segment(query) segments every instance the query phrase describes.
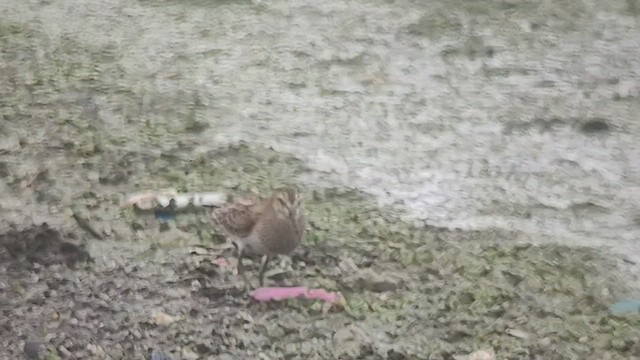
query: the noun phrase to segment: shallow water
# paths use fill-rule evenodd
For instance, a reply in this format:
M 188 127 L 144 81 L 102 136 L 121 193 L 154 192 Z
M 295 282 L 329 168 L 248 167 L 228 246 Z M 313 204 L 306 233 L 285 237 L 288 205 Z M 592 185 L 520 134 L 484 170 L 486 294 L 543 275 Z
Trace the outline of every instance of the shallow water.
M 284 2 L 280 1 L 82 1 L 6 1 L 0 5 L 2 23 L 26 27 L 30 44 L 21 44 L 23 52 L 4 60 L 3 71 L 16 70 L 17 81 L 38 85 L 38 77 L 46 75 L 58 88 L 49 89 L 62 108 L 71 103 L 84 109 L 79 120 L 100 130 L 95 135 L 125 148 L 170 147 L 158 140 L 183 128 L 187 118 L 202 126 L 180 137 L 201 152 L 241 140 L 267 145 L 303 158 L 313 171 L 302 180 L 314 185 L 344 184 L 375 195 L 384 203 L 399 205 L 409 210 L 409 215 L 433 225 L 469 229 L 502 228 L 520 230 L 533 241 L 611 247 L 634 261 L 640 261 L 640 210 L 640 136 L 639 108 L 640 36 L 636 1 L 545 1 L 541 3 L 498 1 L 482 3 L 427 1 Z M 51 136 L 52 126 L 44 117 L 31 117 L 30 124 L 40 140 Z M 11 93 L 11 86 L 5 83 L 3 94 Z

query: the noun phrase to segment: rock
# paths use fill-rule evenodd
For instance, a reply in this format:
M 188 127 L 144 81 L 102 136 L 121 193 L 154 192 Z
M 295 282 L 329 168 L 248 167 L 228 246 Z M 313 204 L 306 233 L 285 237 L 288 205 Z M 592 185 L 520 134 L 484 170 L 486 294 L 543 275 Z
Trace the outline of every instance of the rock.
M 285 332 L 283 328 L 277 324 L 268 324 L 267 327 L 267 336 L 270 338 L 275 340 L 283 338 L 285 336 Z
M 184 360 L 196 360 L 199 358 L 198 354 L 187 348 L 183 348 L 181 354 L 181 358 Z
M 366 333 L 360 328 L 354 325 L 349 325 L 348 327 L 340 329 L 333 335 L 334 351 L 334 356 L 337 358 L 344 356 L 356 358 L 360 353 L 362 346 L 370 342 L 370 340 Z
M 60 345 L 58 348 L 58 353 L 64 358 L 72 358 L 73 356 L 73 355 L 64 345 Z
M 239 311 L 236 315 L 236 317 L 246 324 L 252 323 L 255 321 L 252 316 L 248 313 L 244 311 Z
M 495 354 L 492 350 L 488 351 L 484 350 L 480 350 L 472 353 L 469 355 L 468 360 L 495 360 Z
M 217 359 L 220 360 L 233 360 L 237 358 L 228 353 L 223 353 L 219 355 L 218 355 Z
M 347 257 L 343 257 L 345 258 L 342 258 L 338 265 L 339 269 L 345 273 L 353 273 L 358 271 L 358 268 L 353 259 Z
M 134 328 L 135 329 L 129 330 L 129 333 L 133 339 L 139 340 L 142 339 L 142 334 L 139 330 Z
M 524 339 L 529 339 L 530 337 L 531 336 L 527 333 L 521 330 L 513 329 L 509 329 L 505 332 L 510 335 L 517 338 Z
M 402 360 L 407 359 L 407 356 L 401 352 L 399 352 L 393 349 L 391 349 L 387 351 L 387 359 L 392 360 Z
M 177 319 L 163 312 L 155 312 L 153 316 L 153 323 L 159 326 L 167 326 L 176 321 Z
M 23 347 L 23 351 L 26 357 L 31 360 L 41 359 L 41 355 L 43 346 L 40 343 L 32 341 L 26 341 Z
M 617 99 L 625 99 L 638 96 L 639 92 L 636 83 L 633 81 L 625 81 L 620 82 L 615 89 L 615 93 L 614 98 Z

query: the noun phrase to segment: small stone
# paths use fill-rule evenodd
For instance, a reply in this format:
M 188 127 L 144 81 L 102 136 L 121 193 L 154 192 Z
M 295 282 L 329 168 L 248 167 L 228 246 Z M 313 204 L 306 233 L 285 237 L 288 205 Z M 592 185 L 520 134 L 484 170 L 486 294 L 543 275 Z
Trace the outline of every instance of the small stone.
M 196 246 L 190 248 L 190 252 L 195 255 L 199 255 L 204 256 L 209 255 L 209 251 L 205 248 Z
M 343 272 L 348 273 L 352 273 L 358 270 L 358 268 L 354 261 L 351 259 L 346 257 L 342 259 L 338 265 L 338 266 Z
M 314 348 L 314 344 L 318 344 L 315 342 L 306 341 L 301 344 L 300 345 L 297 352 L 292 352 L 295 353 L 299 353 L 304 355 L 308 355 L 312 354 L 317 353 L 317 349 Z
M 334 349 L 334 354 L 336 357 L 340 357 L 344 355 L 351 357 L 355 357 L 359 355 L 362 347 L 369 340 L 368 337 L 363 330 L 353 325 L 351 325 L 336 332 L 333 337 Z
M 203 287 L 199 280 L 193 280 L 190 284 L 190 290 L 191 292 L 195 292 L 199 291 Z
M 183 348 L 181 354 L 182 359 L 185 360 L 196 360 L 199 358 L 198 354 L 186 348 Z
M 219 355 L 218 355 L 217 359 L 220 360 L 232 360 L 236 359 L 235 357 L 228 353 L 223 353 Z
M 61 345 L 58 348 L 58 352 L 62 357 L 66 358 L 70 358 L 73 356 L 72 354 L 65 346 Z
M 531 336 L 527 333 L 521 330 L 513 329 L 509 329 L 505 332 L 510 335 L 517 338 L 524 339 L 529 339 L 530 337 Z
M 635 82 L 631 81 L 625 81 L 620 82 L 617 86 L 615 90 L 615 94 L 618 99 L 626 99 L 632 97 L 638 96 L 639 91 Z
M 125 351 L 124 350 L 123 346 L 120 344 L 115 344 L 115 345 L 108 348 L 108 354 L 113 358 L 124 358 Z
M 277 324 L 271 324 L 267 325 L 267 334 L 269 338 L 274 339 L 280 339 L 284 337 L 285 333 L 284 329 Z
M 32 341 L 28 341 L 24 343 L 23 351 L 24 353 L 27 358 L 31 360 L 41 359 L 41 358 L 40 354 L 42 350 L 42 346 L 40 343 Z
M 547 347 L 552 345 L 552 340 L 550 338 L 547 337 L 540 339 L 538 342 L 539 345 L 543 347 Z
M 246 323 L 253 323 L 254 321 L 253 317 L 249 314 L 248 313 L 243 311 L 239 311 L 237 314 L 237 317 L 242 320 Z
M 495 360 L 495 354 L 493 350 L 488 351 L 484 350 L 479 350 L 481 351 L 477 351 L 470 354 L 468 360 Z
M 262 360 L 271 360 L 271 358 L 264 353 L 263 352 L 259 352 L 261 353 L 258 353 L 258 358 Z
M 300 351 L 299 350 L 300 347 L 299 344 L 286 343 L 284 346 L 284 353 L 287 354 L 296 354 L 300 353 L 304 354 L 304 352 Z M 307 342 L 303 343 L 304 344 Z
M 163 312 L 156 312 L 153 316 L 153 323 L 159 326 L 167 326 L 176 321 L 177 319 Z
M 589 338 L 590 337 L 584 336 L 578 339 L 579 344 L 580 343 L 584 344 L 589 342 Z
M 403 360 L 407 359 L 406 355 L 393 349 L 391 349 L 387 351 L 387 359 L 392 360 Z
M 142 338 L 142 335 L 140 331 L 136 329 L 134 329 L 129 331 L 130 335 L 135 339 L 138 340 Z

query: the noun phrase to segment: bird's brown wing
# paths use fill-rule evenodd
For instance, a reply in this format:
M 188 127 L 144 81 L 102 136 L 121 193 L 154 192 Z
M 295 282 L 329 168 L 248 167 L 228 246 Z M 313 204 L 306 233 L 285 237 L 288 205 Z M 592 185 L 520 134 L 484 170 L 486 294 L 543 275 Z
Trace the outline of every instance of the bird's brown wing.
M 240 237 L 242 238 L 250 235 L 258 220 L 263 208 L 259 202 L 244 201 L 246 202 L 232 203 L 219 208 L 212 210 L 212 220 L 229 235 Z

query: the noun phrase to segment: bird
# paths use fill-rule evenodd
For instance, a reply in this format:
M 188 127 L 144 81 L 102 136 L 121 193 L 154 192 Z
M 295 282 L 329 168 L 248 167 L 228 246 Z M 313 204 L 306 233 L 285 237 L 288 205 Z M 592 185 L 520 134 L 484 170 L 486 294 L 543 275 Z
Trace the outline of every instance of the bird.
M 211 216 L 215 228 L 224 234 L 233 244 L 237 253 L 237 273 L 243 277 L 245 284 L 245 290 L 253 288 L 244 271 L 242 260 L 245 255 L 258 255 L 262 257 L 259 273 L 259 283 L 262 288 L 264 284 L 264 274 L 271 259 L 277 255 L 290 255 L 302 242 L 305 235 L 306 217 L 302 196 L 295 187 L 287 187 L 274 190 L 267 198 L 256 194 L 233 201 L 228 202 L 211 210 Z

